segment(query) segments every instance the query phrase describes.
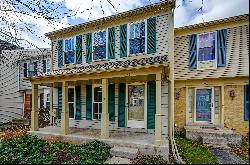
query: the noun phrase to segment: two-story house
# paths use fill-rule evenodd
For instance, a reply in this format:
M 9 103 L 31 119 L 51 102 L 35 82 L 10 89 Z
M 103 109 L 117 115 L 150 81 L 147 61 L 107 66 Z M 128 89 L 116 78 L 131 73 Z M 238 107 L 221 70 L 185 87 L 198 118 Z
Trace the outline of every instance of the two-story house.
M 47 72 L 50 70 L 50 58 L 51 54 L 49 49 L 35 49 L 33 50 L 19 49 L 17 50 L 6 50 L 2 51 L 1 55 L 0 76 L 0 122 L 8 122 L 14 119 L 19 119 L 29 114 L 30 114 L 32 101 L 31 100 L 31 83 L 23 78 L 28 76 L 35 75 Z M 48 107 L 49 110 L 49 94 L 49 88 L 45 87 L 39 87 L 39 95 L 38 108 Z
M 175 29 L 175 113 L 175 122 L 178 127 L 185 127 L 187 131 L 194 130 L 198 131 L 197 136 L 203 132 L 213 132 L 212 128 L 221 132 L 231 129 L 244 135 L 249 132 L 249 14 L 237 16 L 193 25 L 182 27 Z M 198 128 L 204 128 L 199 131 Z
M 32 84 L 32 97 L 33 105 L 31 131 L 38 131 L 38 86 L 50 86 L 51 96 L 51 112 L 53 107 L 58 109 L 58 116 L 61 120 L 62 134 L 69 134 L 69 127 L 100 129 L 102 138 L 109 138 L 109 130 L 137 131 L 154 134 L 153 142 L 157 145 L 163 145 L 164 139 L 168 138 L 169 132 L 171 135 L 171 120 L 174 106 L 168 103 L 174 97 L 169 97 L 174 90 L 173 77 L 174 38 L 173 9 L 175 5 L 175 1 L 165 1 L 158 3 L 96 20 L 82 24 L 59 30 L 45 34 L 51 39 L 52 47 L 52 59 L 51 72 L 28 77 Z

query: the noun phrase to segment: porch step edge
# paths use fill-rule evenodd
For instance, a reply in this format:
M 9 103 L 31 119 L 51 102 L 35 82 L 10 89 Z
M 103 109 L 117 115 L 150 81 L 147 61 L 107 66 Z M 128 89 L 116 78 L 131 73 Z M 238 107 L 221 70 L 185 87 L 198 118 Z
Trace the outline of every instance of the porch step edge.
M 228 143 L 226 138 L 222 137 L 211 137 L 205 136 L 201 138 L 203 139 L 202 140 L 203 144 L 207 144 L 222 145 L 226 145 Z
M 137 156 L 139 152 L 140 151 L 136 148 L 122 147 L 114 146 L 110 151 L 111 155 L 117 157 L 132 159 L 135 159 Z

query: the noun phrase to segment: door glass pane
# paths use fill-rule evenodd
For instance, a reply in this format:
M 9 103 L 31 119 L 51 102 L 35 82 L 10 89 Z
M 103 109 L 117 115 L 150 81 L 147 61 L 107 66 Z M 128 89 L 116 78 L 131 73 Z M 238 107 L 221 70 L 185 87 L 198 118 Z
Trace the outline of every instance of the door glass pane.
M 100 87 L 95 87 L 94 90 L 94 102 L 102 102 L 102 88 Z
M 74 103 L 69 103 L 69 118 L 74 118 Z
M 129 96 L 129 101 L 128 116 L 128 120 L 132 120 L 143 121 L 144 119 L 144 109 L 145 93 L 145 89 L 144 85 L 139 85 L 135 86 L 129 86 L 128 90 Z
M 197 89 L 196 94 L 196 121 L 211 121 L 211 98 L 212 90 L 210 89 Z

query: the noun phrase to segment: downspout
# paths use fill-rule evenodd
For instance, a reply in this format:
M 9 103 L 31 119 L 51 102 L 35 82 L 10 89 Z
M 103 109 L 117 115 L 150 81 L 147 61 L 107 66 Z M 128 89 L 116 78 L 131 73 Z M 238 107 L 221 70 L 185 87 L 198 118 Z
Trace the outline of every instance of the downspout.
M 172 153 L 176 163 L 181 164 L 185 164 L 179 155 L 178 151 L 174 138 L 174 53 L 175 55 L 174 50 L 174 9 L 172 9 L 171 16 L 169 22 L 170 27 L 169 35 L 170 42 L 169 43 L 169 62 L 170 60 L 169 67 L 169 93 L 169 116 L 169 141 L 170 139 Z

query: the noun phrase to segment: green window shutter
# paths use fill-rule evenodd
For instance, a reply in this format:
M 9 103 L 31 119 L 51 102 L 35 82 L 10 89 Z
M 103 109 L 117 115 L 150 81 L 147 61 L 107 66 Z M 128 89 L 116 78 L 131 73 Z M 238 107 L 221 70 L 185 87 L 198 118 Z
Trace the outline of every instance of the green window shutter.
M 147 129 L 154 129 L 155 127 L 155 121 L 156 105 L 156 82 L 154 81 L 149 81 L 147 84 Z
M 126 90 L 125 92 L 126 88 L 125 83 L 121 83 L 120 85 L 119 83 L 119 101 L 118 105 L 119 103 L 118 116 L 118 127 L 125 127 L 125 102 Z
M 91 63 L 92 61 L 92 33 L 87 33 L 86 36 L 86 61 L 87 63 Z
M 62 87 L 59 87 L 58 90 L 58 118 L 61 118 L 62 108 Z
M 27 63 L 24 63 L 24 77 L 27 77 L 27 69 L 28 71 Z
M 127 24 L 123 25 L 121 25 L 120 28 L 120 56 L 121 58 L 126 57 L 127 57 Z
M 115 57 L 115 27 L 111 27 L 113 28 L 109 28 L 108 31 L 108 59 L 114 59 Z
M 109 120 L 111 121 L 115 121 L 115 84 L 110 84 L 108 87 L 108 104 Z
M 58 40 L 58 66 L 60 69 L 63 65 L 63 40 Z
M 147 53 L 149 54 L 156 53 L 156 17 L 151 17 L 153 18 L 149 18 L 147 21 Z
M 189 36 L 189 68 L 192 69 L 196 69 L 197 67 L 197 34 L 193 34 Z
M 80 36 L 76 36 L 76 64 L 81 64 L 82 62 L 82 35 L 78 35 Z
M 92 85 L 86 85 L 86 120 L 92 120 Z
M 226 61 L 227 45 L 227 29 L 223 29 L 221 30 L 217 30 L 217 65 L 218 67 L 222 67 L 226 66 Z
M 76 97 L 76 112 L 75 119 L 77 120 L 81 120 L 82 119 L 81 110 L 82 110 L 81 105 L 81 86 L 77 86 L 75 87 Z

